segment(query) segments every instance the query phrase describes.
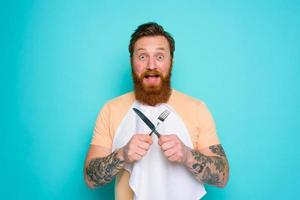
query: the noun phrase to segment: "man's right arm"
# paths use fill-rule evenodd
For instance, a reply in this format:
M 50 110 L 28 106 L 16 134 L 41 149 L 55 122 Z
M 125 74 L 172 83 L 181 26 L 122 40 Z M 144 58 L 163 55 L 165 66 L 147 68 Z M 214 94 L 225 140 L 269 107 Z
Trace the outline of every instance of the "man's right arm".
M 95 145 L 91 145 L 85 162 L 84 171 L 84 175 L 85 181 L 90 188 L 95 188 L 95 187 L 104 185 L 110 182 L 115 175 L 124 167 L 124 159 L 122 155 L 120 150 L 117 150 L 111 153 L 111 150 L 100 146 Z
M 132 163 L 136 161 L 141 159 L 147 152 L 149 148 L 152 143 L 152 140 L 150 136 L 143 134 L 135 134 L 131 139 L 124 147 L 111 153 L 111 150 L 100 146 L 95 145 L 91 145 L 85 161 L 84 172 L 85 181 L 90 188 L 95 188 L 95 187 L 104 185 L 110 182 L 113 178 L 120 170 L 124 168 L 125 163 Z

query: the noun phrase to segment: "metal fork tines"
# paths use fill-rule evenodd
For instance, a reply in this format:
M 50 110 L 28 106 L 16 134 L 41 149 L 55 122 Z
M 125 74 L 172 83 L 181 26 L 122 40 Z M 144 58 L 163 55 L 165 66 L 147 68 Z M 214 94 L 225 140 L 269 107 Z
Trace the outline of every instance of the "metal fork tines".
M 165 119 L 169 116 L 170 112 L 169 110 L 164 110 L 158 117 L 159 122 L 158 120 L 156 127 L 157 128 L 158 127 L 160 123 L 164 122 Z M 153 130 L 149 135 L 151 136 L 153 134 Z
M 166 110 L 164 111 L 159 115 L 158 120 L 160 120 L 162 122 L 169 116 L 170 112 L 169 110 Z M 159 122 L 158 123 L 159 125 Z

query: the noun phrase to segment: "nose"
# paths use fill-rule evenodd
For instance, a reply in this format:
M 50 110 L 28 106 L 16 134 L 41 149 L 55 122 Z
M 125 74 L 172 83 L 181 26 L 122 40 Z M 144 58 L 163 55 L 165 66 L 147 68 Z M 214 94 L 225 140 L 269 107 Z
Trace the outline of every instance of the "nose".
M 148 60 L 147 67 L 148 70 L 152 70 L 157 69 L 156 62 L 155 63 L 155 58 L 154 57 L 150 57 Z

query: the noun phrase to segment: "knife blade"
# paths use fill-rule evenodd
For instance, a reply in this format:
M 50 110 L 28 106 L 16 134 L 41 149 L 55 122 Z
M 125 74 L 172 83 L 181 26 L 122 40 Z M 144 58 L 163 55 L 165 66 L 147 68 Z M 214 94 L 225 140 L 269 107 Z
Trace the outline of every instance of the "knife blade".
M 160 136 L 160 134 L 156 131 L 156 127 L 155 126 L 142 112 L 136 108 L 133 108 L 134 111 L 142 120 L 151 130 L 151 131 L 157 135 L 159 138 Z

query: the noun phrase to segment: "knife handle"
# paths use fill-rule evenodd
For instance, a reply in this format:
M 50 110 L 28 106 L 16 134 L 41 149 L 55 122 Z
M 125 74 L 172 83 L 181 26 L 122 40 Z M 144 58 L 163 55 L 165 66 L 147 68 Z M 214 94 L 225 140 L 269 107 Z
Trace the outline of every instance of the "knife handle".
M 156 134 L 158 138 L 160 138 L 160 134 L 155 130 L 152 130 L 150 134 L 149 133 L 150 137 L 154 132 L 155 136 Z

